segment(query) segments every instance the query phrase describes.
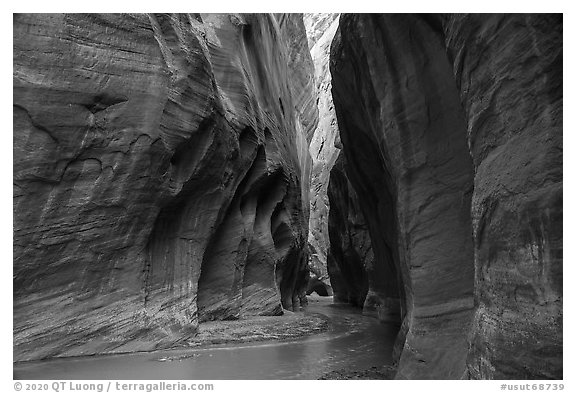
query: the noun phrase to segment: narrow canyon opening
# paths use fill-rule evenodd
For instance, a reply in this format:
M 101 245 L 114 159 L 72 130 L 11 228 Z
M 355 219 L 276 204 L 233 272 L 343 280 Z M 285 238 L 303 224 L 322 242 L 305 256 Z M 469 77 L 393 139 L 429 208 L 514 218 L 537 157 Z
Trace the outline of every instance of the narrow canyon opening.
M 338 133 L 340 139 L 328 145 L 326 135 L 318 136 L 318 151 L 311 151 L 312 158 L 319 157 L 323 149 L 332 149 L 337 157 L 327 175 L 312 175 L 312 189 L 314 193 L 314 180 L 328 177 L 328 203 L 321 207 L 328 211 L 328 245 L 324 243 L 327 269 L 334 292 L 334 299 L 355 305 L 385 321 L 402 322 L 395 350 L 401 376 L 407 378 L 426 375 L 431 366 L 437 371 L 444 366 L 448 376 L 457 377 L 464 372 L 467 327 L 472 319 L 474 279 L 471 203 L 474 170 L 466 139 L 466 125 L 458 91 L 441 34 L 429 20 L 415 16 L 373 16 L 347 19 L 331 43 L 330 74 L 324 77 L 332 89 L 318 89 L 321 95 L 331 93 L 331 97 L 319 97 L 320 116 L 329 116 L 335 105 L 337 122 L 326 122 L 320 133 Z M 359 21 L 365 33 L 361 36 L 345 30 Z M 312 234 L 323 231 L 313 213 L 310 228 Z M 312 211 L 327 198 L 321 195 L 312 198 Z M 370 57 L 371 52 L 385 52 L 385 59 Z M 442 355 L 435 348 L 440 340 L 443 347 Z M 340 36 L 346 33 L 349 38 L 344 42 Z M 439 333 L 431 326 L 443 326 Z M 326 170 L 326 166 L 316 165 L 319 170 Z M 362 77 L 368 71 L 372 78 Z M 317 189 L 326 190 L 321 184 Z
M 563 377 L 562 238 L 562 16 L 550 14 L 19 14 L 14 16 L 14 308 L 14 376 L 20 378 L 93 377 L 255 379 L 558 379 Z

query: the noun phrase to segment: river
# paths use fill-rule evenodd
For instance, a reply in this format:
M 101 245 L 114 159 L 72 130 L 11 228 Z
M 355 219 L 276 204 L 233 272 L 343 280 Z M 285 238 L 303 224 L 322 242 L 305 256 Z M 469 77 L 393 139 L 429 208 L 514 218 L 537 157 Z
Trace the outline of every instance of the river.
M 359 371 L 392 364 L 392 348 L 399 326 L 379 322 L 374 318 L 362 315 L 361 310 L 342 304 L 334 304 L 331 297 L 313 297 L 304 312 L 324 314 L 329 320 L 329 329 L 325 332 L 291 341 L 274 341 L 239 344 L 214 345 L 201 348 L 170 350 L 125 354 L 66 358 L 18 363 L 14 364 L 14 379 L 125 379 L 138 380 L 155 379 L 159 380 L 178 379 L 220 380 L 229 379 L 316 379 L 329 372 L 339 370 Z

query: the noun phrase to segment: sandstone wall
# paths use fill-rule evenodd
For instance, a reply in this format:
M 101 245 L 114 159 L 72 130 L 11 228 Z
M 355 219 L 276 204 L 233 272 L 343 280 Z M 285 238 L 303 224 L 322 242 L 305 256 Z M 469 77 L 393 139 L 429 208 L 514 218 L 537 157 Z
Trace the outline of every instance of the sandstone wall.
M 367 219 L 376 262 L 396 274 L 401 283 L 403 326 L 396 348 L 399 359 L 398 378 L 562 378 L 562 122 L 562 17 L 535 15 L 418 16 L 412 15 L 343 15 L 331 51 L 332 90 L 346 163 L 346 172 Z
M 563 37 L 562 15 L 461 15 L 446 17 L 444 21 L 445 40 L 467 120 L 467 135 L 475 173 L 472 215 L 475 244 L 475 294 L 477 307 L 472 327 L 468 368 L 471 378 L 490 379 L 562 378 L 563 324 L 562 284 L 563 242 L 563 144 L 562 140 L 563 90 Z
M 358 198 L 348 180 L 345 170 L 345 162 L 344 155 L 340 155 L 330 173 L 330 183 L 327 191 L 330 203 L 328 226 L 329 230 L 330 243 L 327 256 L 327 267 L 334 293 L 334 302 L 345 302 L 362 308 L 368 292 L 369 286 L 369 275 L 366 270 L 366 264 L 374 259 L 368 230 L 358 204 Z
M 360 200 L 347 176 L 347 163 L 344 155 L 340 154 L 334 166 L 330 172 L 330 180 L 327 191 L 330 203 L 330 207 L 328 224 L 329 228 L 330 244 L 327 256 L 327 266 L 334 292 L 334 300 L 345 302 L 362 308 L 364 314 L 375 316 L 382 321 L 391 322 L 400 322 L 400 295 L 397 276 L 391 272 L 388 266 L 377 261 L 374 257 L 371 237 L 367 220 L 364 215 Z
M 348 181 L 345 169 L 346 163 L 344 156 L 340 154 L 341 144 L 331 91 L 332 83 L 329 65 L 330 46 L 339 23 L 337 14 L 305 14 L 304 18 L 310 44 L 314 44 L 311 50 L 317 82 L 319 122 L 310 145 L 313 166 L 310 190 L 310 232 L 308 240 L 310 247 L 310 268 L 313 278 L 317 278 L 332 286 L 335 300 L 346 302 L 363 308 L 365 313 L 372 313 L 384 320 L 398 320 L 399 302 L 397 277 L 380 264 L 375 263 L 368 228 L 354 190 Z
M 136 15 L 35 14 L 14 16 L 14 360 L 23 360 L 53 356 L 129 351 L 184 345 L 187 337 L 194 335 L 199 320 L 231 319 L 252 315 L 278 314 L 297 306 L 306 286 L 309 158 L 307 136 L 318 120 L 309 88 L 313 72 L 301 16 L 172 14 Z M 296 51 L 290 41 L 304 43 Z
M 319 115 L 319 121 L 312 138 L 309 149 L 312 160 L 311 183 L 309 187 L 310 203 L 309 235 L 308 240 L 310 250 L 310 268 L 313 281 L 317 280 L 327 287 L 331 286 L 331 279 L 328 275 L 327 262 L 327 256 L 330 243 L 328 232 L 328 221 L 329 203 L 327 191 L 330 177 L 330 172 L 340 152 L 340 143 L 336 117 L 332 100 L 331 87 L 331 76 L 329 68 L 329 61 L 330 45 L 338 26 L 338 14 L 305 14 L 304 18 L 311 47 L 311 53 L 314 64 L 316 85 L 315 85 Z

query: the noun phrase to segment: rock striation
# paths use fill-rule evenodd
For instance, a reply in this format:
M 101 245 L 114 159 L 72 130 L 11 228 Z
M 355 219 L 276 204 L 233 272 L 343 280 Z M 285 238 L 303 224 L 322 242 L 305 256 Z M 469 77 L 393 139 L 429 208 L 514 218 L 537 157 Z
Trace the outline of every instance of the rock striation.
M 338 14 L 305 14 L 304 18 L 314 63 L 317 83 L 319 122 L 310 145 L 313 166 L 311 182 L 310 228 L 309 239 L 311 264 L 310 268 L 313 279 L 329 276 L 335 300 L 345 302 L 363 308 L 366 313 L 373 313 L 386 320 L 398 319 L 399 303 L 397 276 L 383 269 L 381 264 L 375 264 L 367 225 L 354 190 L 347 180 L 345 157 L 340 154 L 341 144 L 331 91 L 332 85 L 329 67 L 330 46 L 339 24 Z
M 475 294 L 477 309 L 472 323 L 468 369 L 471 378 L 482 379 L 550 379 L 561 379 L 563 375 L 563 298 L 563 141 L 562 131 L 563 105 L 563 22 L 561 14 L 551 15 L 472 15 L 447 17 L 443 24 L 446 45 L 467 119 L 467 136 L 475 173 L 472 203 L 472 218 L 475 243 Z
M 183 344 L 196 332 L 199 321 L 240 318 L 252 315 L 276 315 L 299 306 L 307 283 L 308 186 L 311 164 L 307 143 L 318 121 L 312 89 L 313 71 L 301 15 L 255 14 L 114 14 L 92 15 L 70 14 L 21 14 L 14 19 L 14 361 L 49 357 L 156 349 Z
M 309 189 L 310 197 L 310 215 L 308 240 L 310 251 L 309 255 L 311 276 L 310 289 L 317 283 L 327 288 L 331 287 L 332 275 L 329 279 L 327 265 L 327 256 L 330 242 L 328 232 L 328 218 L 329 204 L 327 190 L 330 177 L 330 171 L 335 163 L 340 151 L 339 145 L 340 143 L 336 117 L 332 100 L 331 87 L 331 77 L 329 66 L 330 45 L 338 26 L 338 14 L 305 14 L 304 18 L 315 71 L 317 105 L 319 113 L 319 119 L 317 127 L 314 131 L 309 148 L 312 161 L 311 182 Z
M 334 301 L 348 303 L 358 307 L 363 307 L 369 288 L 369 275 L 366 270 L 366 265 L 374 261 L 370 238 L 367 226 L 359 207 L 358 198 L 346 175 L 344 155 L 340 155 L 330 173 L 328 192 L 330 204 L 328 223 L 330 242 L 327 258 L 327 266 L 334 293 Z
M 375 316 L 382 321 L 391 322 L 400 322 L 400 295 L 397 275 L 384 264 L 378 263 L 374 256 L 368 223 L 362 210 L 359 198 L 347 176 L 347 166 L 345 156 L 341 153 L 330 173 L 330 180 L 328 188 L 330 207 L 328 224 L 329 228 L 330 245 L 327 257 L 327 266 L 334 293 L 334 300 L 348 303 L 363 309 L 363 313 Z
M 398 361 L 397 378 L 517 378 L 562 378 L 562 16 L 546 15 L 361 15 L 343 15 L 331 49 L 332 89 L 348 182 L 333 183 L 337 191 L 350 194 L 345 188 L 354 188 L 369 230 L 375 263 L 397 277 L 403 322 L 396 346 Z

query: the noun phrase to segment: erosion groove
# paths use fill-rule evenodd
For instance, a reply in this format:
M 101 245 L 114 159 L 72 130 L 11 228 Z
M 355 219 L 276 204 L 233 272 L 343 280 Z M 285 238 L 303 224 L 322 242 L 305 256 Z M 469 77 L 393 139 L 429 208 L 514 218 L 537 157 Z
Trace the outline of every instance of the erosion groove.
M 363 290 L 352 295 L 357 304 L 366 293 L 366 281 L 357 252 L 362 247 L 350 245 L 361 236 L 357 216 L 346 211 L 359 204 L 368 227 L 375 265 L 388 270 L 382 277 L 393 277 L 397 271 L 402 328 L 396 342 L 397 378 L 562 378 L 562 17 L 554 15 L 364 15 L 349 14 L 340 16 L 339 29 L 332 43 L 330 59 L 333 97 L 342 146 L 343 161 L 332 169 L 330 184 L 330 241 L 336 260 L 343 259 L 359 273 L 330 274 L 339 284 Z M 350 249 L 350 256 L 338 257 Z M 359 203 L 350 202 L 356 194 Z
M 16 378 L 63 371 L 68 366 L 93 377 L 92 365 L 108 367 L 126 360 L 125 370 L 131 375 L 212 376 L 351 379 L 563 379 L 563 18 L 561 14 L 15 14 L 13 20 L 13 357 Z M 125 354 L 104 366 L 110 357 L 81 355 Z M 151 351 L 141 359 L 133 352 Z
M 307 283 L 308 188 L 310 169 L 307 136 L 312 133 L 318 120 L 312 89 L 313 69 L 301 15 L 240 14 L 100 14 L 21 14 L 14 17 L 14 360 L 156 349 L 182 345 L 196 333 L 199 321 L 242 318 L 251 315 L 276 315 L 300 305 Z

